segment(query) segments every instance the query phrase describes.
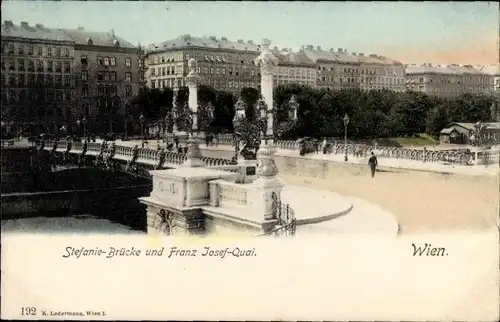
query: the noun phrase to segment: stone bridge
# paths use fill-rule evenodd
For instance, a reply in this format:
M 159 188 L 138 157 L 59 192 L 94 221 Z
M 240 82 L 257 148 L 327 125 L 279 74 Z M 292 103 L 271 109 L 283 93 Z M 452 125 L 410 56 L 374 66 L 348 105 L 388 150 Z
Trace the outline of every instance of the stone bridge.
M 164 150 L 164 148 L 156 149 L 146 146 L 144 147 L 120 145 L 113 142 L 89 142 L 57 141 L 46 144 L 40 141 L 37 145 L 37 151 L 34 164 L 38 164 L 38 168 L 44 167 L 48 162 L 52 171 L 58 171 L 62 169 L 85 167 L 96 167 L 105 169 L 122 171 L 133 174 L 137 176 L 150 177 L 149 170 L 173 169 L 182 166 L 187 159 L 187 154 Z M 238 172 L 240 167 L 229 159 L 209 157 L 200 157 L 204 163 L 206 168 L 217 170 L 224 170 L 234 172 Z

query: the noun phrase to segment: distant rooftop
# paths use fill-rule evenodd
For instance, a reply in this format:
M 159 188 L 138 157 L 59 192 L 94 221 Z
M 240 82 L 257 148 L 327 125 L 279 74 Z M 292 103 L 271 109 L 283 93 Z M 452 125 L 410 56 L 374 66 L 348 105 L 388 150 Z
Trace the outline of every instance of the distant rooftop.
M 470 65 L 457 65 L 459 64 L 446 65 L 432 64 L 429 63 L 421 65 L 408 65 L 406 68 L 406 74 L 444 74 L 451 75 L 474 74 L 484 75 L 488 74 L 474 66 Z
M 374 54 L 357 53 L 353 52 L 349 54 L 346 49 L 340 48 L 336 50 L 332 48 L 327 50 L 320 47 L 322 46 L 316 46 L 308 45 L 306 46 L 302 46 L 301 51 L 310 59 L 314 62 L 321 61 L 319 60 L 328 61 L 332 61 L 342 63 L 376 64 L 389 65 L 403 65 L 399 62 L 386 57 Z
M 14 25 L 12 21 L 6 21 L 1 24 L 1 37 L 11 37 L 29 39 L 36 39 L 54 41 L 64 41 L 71 42 L 72 40 L 69 36 L 59 29 L 51 28 L 46 27 L 40 24 L 37 24 L 31 27 L 27 22 L 23 22 L 19 25 Z
M 91 39 L 93 46 L 105 46 L 114 47 L 116 46 L 128 48 L 137 48 L 122 38 L 115 35 L 113 30 L 106 32 L 87 31 L 82 26 L 75 29 L 65 29 L 49 28 L 39 24 L 32 26 L 25 22 L 21 22 L 19 26 L 14 25 L 12 21 L 5 21 L 1 26 L 1 37 L 12 37 L 36 40 L 40 40 L 63 41 L 72 42 L 76 44 L 88 44 Z
M 500 65 L 491 64 L 489 65 L 476 65 L 475 68 L 487 74 L 495 76 L 500 76 Z
M 223 49 L 258 52 L 260 51 L 260 44 L 255 43 L 251 40 L 246 40 L 240 39 L 233 41 L 225 37 L 218 38 L 214 36 L 204 37 L 197 37 L 186 34 L 187 35 L 182 35 L 174 39 L 162 42 L 154 43 L 146 47 L 147 52 L 160 52 L 173 49 L 195 47 L 202 47 L 214 49 Z
M 83 45 L 87 45 L 90 39 L 94 46 L 102 46 L 113 47 L 118 46 L 124 48 L 138 48 L 124 39 L 120 37 L 115 35 L 114 30 L 111 30 L 107 32 L 101 32 L 91 31 L 87 30 L 82 27 L 78 27 L 77 29 L 60 29 L 70 37 L 76 44 Z
M 307 66 L 314 67 L 314 62 L 310 59 L 302 52 L 293 52 L 289 49 L 281 50 L 273 49 L 272 52 L 278 59 L 280 65 L 288 65 L 303 66 Z

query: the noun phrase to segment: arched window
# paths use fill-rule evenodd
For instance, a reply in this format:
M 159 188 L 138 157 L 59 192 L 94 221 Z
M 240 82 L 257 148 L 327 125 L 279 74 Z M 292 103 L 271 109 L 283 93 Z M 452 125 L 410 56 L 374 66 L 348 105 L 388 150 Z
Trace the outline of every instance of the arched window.
M 119 41 L 115 39 L 114 42 L 113 41 L 115 47 L 120 47 L 120 45 Z
M 93 42 L 91 38 L 87 38 L 87 45 L 92 46 L 93 44 Z

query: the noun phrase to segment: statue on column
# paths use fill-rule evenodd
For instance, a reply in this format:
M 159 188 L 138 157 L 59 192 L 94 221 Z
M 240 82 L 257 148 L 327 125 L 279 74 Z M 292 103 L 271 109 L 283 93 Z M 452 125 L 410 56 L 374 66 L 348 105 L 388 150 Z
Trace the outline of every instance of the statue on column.
M 255 65 L 261 67 L 261 75 L 263 75 L 267 73 L 271 73 L 274 71 L 274 67 L 278 65 L 278 58 L 271 52 L 270 47 L 271 42 L 267 39 L 263 39 L 261 47 L 262 47 L 262 50 L 260 54 L 254 61 Z

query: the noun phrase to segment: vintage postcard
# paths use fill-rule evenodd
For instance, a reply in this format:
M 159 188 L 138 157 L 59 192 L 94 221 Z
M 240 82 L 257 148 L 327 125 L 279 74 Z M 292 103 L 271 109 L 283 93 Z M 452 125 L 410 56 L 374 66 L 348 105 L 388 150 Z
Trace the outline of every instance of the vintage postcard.
M 499 320 L 499 204 L 500 124 L 499 3 L 493 2 L 375 2 L 71 1 L 4 1 L 1 5 L 2 80 L 1 87 L 1 319 L 58 320 L 266 320 L 495 321 Z

